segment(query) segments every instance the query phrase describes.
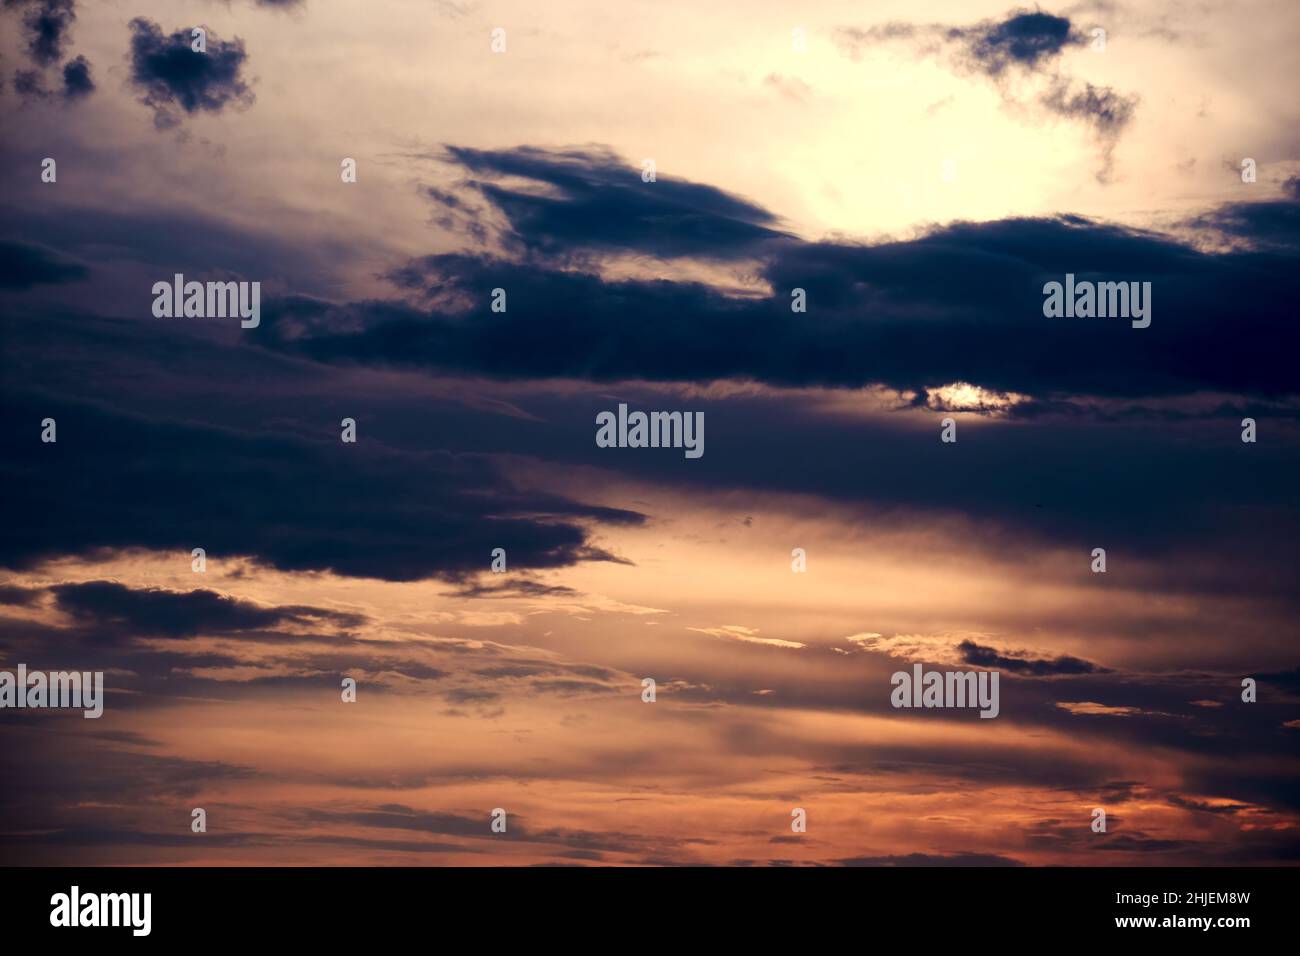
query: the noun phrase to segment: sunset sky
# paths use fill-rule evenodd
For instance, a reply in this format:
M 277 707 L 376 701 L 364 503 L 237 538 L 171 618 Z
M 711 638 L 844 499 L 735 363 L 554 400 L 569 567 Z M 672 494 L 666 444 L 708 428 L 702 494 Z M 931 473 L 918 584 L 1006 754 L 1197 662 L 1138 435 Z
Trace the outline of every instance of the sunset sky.
M 1300 107 L 1293 92 L 1300 12 L 1293 3 L 1096 2 L 1030 9 L 999 2 L 455 2 L 451 0 L 4 0 L 0 7 L 0 669 L 104 671 L 105 715 L 0 709 L 0 861 L 19 864 L 490 865 L 1199 865 L 1293 863 L 1300 859 L 1299 495 Z M 914 665 L 1000 672 L 1000 714 L 892 708 L 890 675 Z M 1043 284 L 1066 276 L 1152 283 L 1150 328 L 1119 318 L 1045 318 Z M 618 407 L 704 413 L 704 452 L 596 446 L 596 415 Z M 154 317 L 152 287 L 184 278 L 261 282 L 261 320 Z

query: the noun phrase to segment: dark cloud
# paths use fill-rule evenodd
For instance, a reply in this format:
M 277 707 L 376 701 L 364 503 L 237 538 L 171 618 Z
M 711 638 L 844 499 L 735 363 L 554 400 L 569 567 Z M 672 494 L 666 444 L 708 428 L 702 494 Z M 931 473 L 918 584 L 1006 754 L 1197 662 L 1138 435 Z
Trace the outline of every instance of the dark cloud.
M 837 742 L 815 747 L 779 733 L 728 740 L 731 750 L 755 756 L 779 755 L 785 748 L 800 746 L 816 772 L 845 779 L 845 789 L 890 789 L 895 776 L 911 787 L 919 777 L 949 790 L 973 786 L 1042 787 L 1073 792 L 1086 799 L 1155 802 L 1162 794 L 1138 790 L 1134 781 L 1116 780 L 1110 756 L 1116 748 L 1139 752 L 1154 748 L 1168 754 L 1183 752 L 1194 758 L 1180 792 L 1291 812 L 1298 798 L 1291 739 L 1275 730 L 1283 714 L 1294 714 L 1294 704 L 1262 700 L 1255 704 L 1206 709 L 1187 704 L 1213 687 L 1240 688 L 1235 679 L 1211 675 L 1144 675 L 1129 673 L 1062 674 L 1049 681 L 1026 679 L 1013 673 L 1003 673 L 1000 721 L 1042 728 L 1091 745 L 1072 752 L 1018 751 L 1004 739 L 991 738 L 972 750 L 964 744 L 927 741 L 923 747 L 892 738 L 864 744 Z M 763 678 L 775 693 L 759 699 L 749 695 L 748 706 L 815 707 L 823 711 L 898 717 L 888 702 L 888 672 L 899 666 L 891 659 L 876 663 L 864 656 L 843 658 L 817 667 L 823 678 L 810 688 L 794 667 L 789 677 Z M 741 704 L 752 689 L 714 678 L 707 692 L 676 691 L 673 698 Z M 1089 700 L 1143 711 L 1128 718 L 1075 716 L 1057 705 L 1069 700 Z M 704 679 L 704 671 L 683 667 L 675 677 L 694 683 Z M 824 668 L 832 666 L 843 672 L 842 682 L 824 680 Z M 1231 761 L 1241 772 L 1224 777 L 1221 761 Z M 904 720 L 929 719 L 914 710 Z M 863 688 L 882 688 L 877 694 Z
M 948 38 L 960 42 L 964 49 L 963 61 L 971 67 L 992 76 L 998 76 L 1012 66 L 1032 70 L 1057 57 L 1067 46 L 1081 44 L 1085 39 L 1072 29 L 1070 19 L 1038 11 L 1031 12 L 1021 11 L 1010 15 L 1004 21 L 988 21 L 968 28 L 952 28 L 947 31 Z
M 58 609 L 83 622 L 93 623 L 99 628 L 131 636 L 180 638 L 206 634 L 250 631 L 290 624 L 328 624 L 341 627 L 356 627 L 364 621 L 360 616 L 301 606 L 265 607 L 206 589 L 179 592 L 157 588 L 133 589 L 112 581 L 83 582 L 51 586 Z
M 66 854 L 70 848 L 107 847 L 115 848 L 119 854 L 124 847 L 193 847 L 194 841 L 186 830 L 160 831 L 126 828 L 119 826 L 79 826 L 73 825 L 31 835 L 0 834 L 0 844 L 13 846 L 16 853 L 30 853 L 41 847 L 56 847 Z M 204 835 L 204 844 L 217 847 L 247 847 L 277 843 L 273 835 L 248 832 L 218 834 Z
M 19 586 L 4 584 L 0 584 L 0 604 L 15 606 L 30 606 L 38 602 L 44 593 L 43 589 L 35 588 L 27 588 Z
M 0 566 L 23 567 L 58 554 L 88 553 L 100 548 L 137 546 L 177 552 L 187 563 L 190 548 L 205 547 L 209 559 L 247 554 L 288 570 L 332 570 L 341 574 L 407 581 L 436 576 L 462 581 L 487 568 L 493 547 L 505 547 L 513 568 L 537 569 L 611 557 L 589 544 L 580 520 L 637 523 L 642 517 L 626 510 L 584 506 L 559 496 L 518 492 L 488 459 L 429 451 L 402 452 L 340 443 L 336 418 L 316 441 L 275 433 L 252 435 L 235 430 L 136 417 L 53 397 L 11 392 L 0 395 L 6 413 L 34 424 L 49 416 L 58 421 L 58 443 L 43 444 L 35 432 L 6 430 L 0 471 L 1 511 L 6 532 L 0 545 Z
M 75 0 L 5 0 L 6 8 L 19 8 L 23 9 L 22 20 L 28 43 L 28 51 L 33 60 L 42 66 L 47 66 L 62 58 L 70 27 L 76 18 Z
M 1294 200 L 1245 202 L 1226 205 L 1200 215 L 1193 220 L 1192 225 L 1218 233 L 1238 242 L 1244 242 L 1253 247 L 1274 251 L 1290 260 L 1300 255 L 1300 197 Z
M 16 70 L 14 76 L 14 90 L 22 99 L 40 99 L 48 96 L 49 92 L 42 85 L 39 70 Z
M 459 674 L 431 662 L 447 662 L 445 647 L 417 641 L 398 644 L 362 639 L 349 629 L 358 618 L 314 608 L 253 608 L 288 612 L 290 630 L 264 624 L 270 615 L 241 614 L 232 624 L 229 613 L 218 615 L 211 627 L 191 626 L 191 608 L 174 612 L 161 624 L 156 608 L 139 629 L 120 618 L 98 618 L 88 610 L 57 627 L 38 624 L 29 619 L 0 617 L 0 632 L 14 639 L 5 641 L 8 660 L 38 661 L 50 669 L 111 670 L 110 689 L 116 691 L 110 703 L 114 712 L 154 712 L 189 694 L 211 700 L 239 700 L 251 686 L 311 694 L 338 687 L 340 674 L 352 675 L 366 690 L 366 695 L 403 694 L 425 695 Z M 201 651 L 184 638 L 194 636 L 221 638 L 224 652 Z M 236 668 L 241 673 L 233 678 L 227 673 Z
M 6 810 L 20 804 L 29 808 L 30 818 L 40 819 L 50 802 L 50 793 L 57 793 L 59 805 L 152 803 L 177 798 L 189 798 L 217 784 L 252 779 L 260 774 L 248 766 L 219 761 L 195 760 L 182 757 L 107 747 L 100 735 L 55 734 L 41 727 L 25 728 L 15 725 L 0 729 L 5 745 L 0 750 L 0 768 L 7 783 L 0 804 Z M 97 772 L 88 775 L 79 769 L 93 755 Z M 52 737 L 60 743 L 57 747 L 48 746 Z
M 1244 753 L 1227 750 L 1219 751 L 1223 757 L 1231 760 L 1234 769 L 1240 769 L 1248 758 L 1254 763 L 1247 774 L 1224 772 L 1222 766 L 1208 765 L 1199 766 L 1187 773 L 1184 783 L 1186 789 L 1199 795 L 1207 795 L 1269 808 L 1275 812 L 1300 813 L 1300 775 L 1296 771 L 1294 735 L 1276 731 L 1276 722 L 1273 728 L 1260 728 L 1256 733 L 1261 737 L 1271 737 L 1272 753 L 1253 746 L 1249 740 L 1237 738 L 1239 746 L 1252 750 L 1252 756 L 1247 758 Z M 1286 710 L 1288 716 L 1295 712 L 1292 704 Z M 1299 844 L 1293 843 L 1292 854 Z M 1246 708 L 1260 706 L 1253 703 Z
M 300 838 L 295 835 L 284 843 L 289 846 L 301 839 L 304 843 L 358 848 L 359 849 L 419 853 L 483 853 L 485 848 L 449 843 L 415 840 L 388 840 L 364 838 L 343 834 L 339 835 L 305 835 Z
M 389 278 L 433 307 L 422 309 L 395 302 L 331 303 L 294 297 L 272 304 L 258 334 L 265 343 L 329 362 L 370 363 L 510 376 L 687 381 L 740 377 L 786 386 L 879 384 L 913 392 L 963 380 L 995 391 L 1030 395 L 1167 396 L 1207 390 L 1270 397 L 1295 394 L 1298 384 L 1286 356 L 1300 341 L 1288 306 L 1300 292 L 1294 252 L 1273 247 L 1208 253 L 1167 237 L 1072 216 L 951 224 L 914 239 L 870 245 L 786 240 L 766 248 L 759 271 L 772 290 L 771 297 L 729 296 L 705 284 L 663 279 L 606 279 L 592 271 L 464 253 L 427 256 L 392 271 Z M 661 252 L 681 240 L 669 224 L 610 225 L 590 210 L 617 202 L 634 170 L 621 166 L 616 171 L 571 173 L 583 186 L 573 197 L 549 196 L 542 212 L 512 210 L 515 195 L 489 189 L 484 195 L 501 202 L 523 245 L 576 254 L 617 245 Z M 1152 282 L 1152 326 L 1134 330 L 1124 319 L 1047 319 L 1042 314 L 1044 282 L 1062 281 L 1068 272 L 1080 280 Z M 474 163 L 523 175 L 532 169 L 553 185 L 565 181 L 533 151 L 475 156 Z M 808 314 L 791 313 L 790 291 L 807 290 Z M 507 289 L 508 311 L 491 312 L 489 290 Z M 557 166 L 585 168 L 604 159 L 567 155 Z M 1242 302 L 1252 303 L 1247 336 L 1237 316 Z M 728 237 L 718 242 L 720 256 L 736 249 Z M 1262 339 L 1278 346 L 1263 353 L 1254 344 Z M 687 227 L 686 239 L 698 242 L 700 234 Z M 1294 221 L 1290 208 L 1276 218 Z
M 479 409 L 458 401 L 412 402 L 408 385 L 361 370 L 324 367 L 246 345 L 202 344 L 203 323 L 114 320 L 27 310 L 2 329 L 11 382 L 118 406 L 143 423 L 167 413 L 247 436 L 266 429 L 266 408 L 274 404 L 278 428 L 322 442 L 338 440 L 328 424 L 347 414 L 358 418 L 376 486 L 389 495 L 388 474 L 421 468 L 430 448 L 456 448 L 481 466 L 501 451 L 549 462 L 562 482 L 567 468 L 593 466 L 699 493 L 736 488 L 817 495 L 858 510 L 875 522 L 939 508 L 999 527 L 1008 537 L 988 544 L 1004 553 L 1034 540 L 1105 546 L 1134 573 L 1133 557 L 1159 560 L 1160 575 L 1143 580 L 1143 587 L 1180 593 L 1249 595 L 1259 609 L 1293 591 L 1294 541 L 1300 540 L 1288 476 L 1295 472 L 1294 446 L 1285 440 L 1242 447 L 1230 408 L 1184 422 L 1108 416 L 1085 402 L 1074 416 L 1041 411 L 1034 428 L 992 420 L 975 441 L 942 447 L 917 413 L 859 419 L 828 415 L 815 396 L 808 401 L 767 389 L 735 398 L 691 397 L 710 420 L 708 455 L 684 468 L 680 457 L 609 454 L 591 442 L 595 412 L 613 406 L 607 385 L 570 386 L 553 394 L 547 384 L 458 382 L 456 394 L 492 393 L 505 401 Z M 668 355 L 652 337 L 654 316 L 647 310 L 643 349 L 628 357 L 601 345 L 630 331 L 616 327 L 626 316 L 602 312 L 614 328 L 592 327 L 590 342 L 558 329 L 576 377 L 588 374 L 591 356 L 616 359 L 627 377 L 650 378 L 663 367 L 678 376 L 698 355 Z M 1050 387 L 1055 368 L 1085 379 L 1069 367 L 1070 347 L 1042 372 L 1021 357 L 1040 326 L 995 337 L 1017 358 L 1002 369 Z M 1129 391 L 1149 386 L 1152 377 L 1119 335 L 1113 354 L 1094 350 L 1093 387 L 1106 381 L 1109 363 L 1123 363 Z M 669 310 L 660 317 L 668 341 L 703 352 L 715 338 L 705 312 L 694 330 L 677 327 Z M 542 374 L 557 367 L 545 329 L 528 329 L 519 360 Z M 444 503 L 441 485 L 422 496 L 415 482 L 396 474 L 391 501 L 405 508 L 426 498 L 455 510 L 460 490 Z M 220 251 L 219 235 L 199 234 L 192 249 L 177 224 L 144 220 L 175 241 L 177 255 L 197 259 L 198 249 Z M 177 489 L 160 489 L 159 505 L 195 534 L 205 533 Z M 327 510 L 291 500 L 294 538 L 326 540 L 325 530 L 296 527 L 299 516 L 332 522 Z M 753 369 L 783 371 L 737 328 L 736 349 Z M 637 407 L 663 407 L 664 392 L 621 383 L 616 393 Z M 335 499 L 342 481 L 322 460 L 303 480 Z M 502 461 L 468 514 L 486 514 L 509 465 Z M 1179 548 L 1194 547 L 1214 539 L 1218 560 L 1168 560 Z M 511 574 L 464 582 L 469 589 L 513 583 L 524 566 L 510 550 Z M 486 569 L 493 528 L 484 524 L 478 552 L 465 555 L 465 567 Z M 510 339 L 484 335 L 482 361 L 493 368 Z M 125 235 L 110 221 L 91 221 L 87 239 Z M 390 314 L 430 325 L 427 312 L 390 302 Z M 784 372 L 816 374 L 813 359 L 799 355 Z M 971 338 L 971 368 L 996 366 Z M 1272 438 L 1288 434 L 1261 406 L 1261 421 Z M 386 519 L 382 538 L 420 530 Z M 1239 631 L 1258 625 L 1224 618 L 1204 624 Z M 111 543 L 113 524 L 101 516 L 96 538 Z M 222 453 L 214 448 L 199 457 L 219 472 Z M 241 468 L 237 483 L 254 499 L 260 494 Z M 1078 623 L 1059 615 L 1040 623 L 1069 630 Z M 436 366 L 454 374 L 481 367 L 474 363 Z M 384 561 L 381 553 L 354 557 L 354 566 Z M 1159 317 L 1150 330 L 1124 330 L 1132 341 L 1159 329 Z M 173 544 L 185 554 L 198 544 L 225 555 L 199 540 Z M 12 507 L 41 489 L 27 482 Z M 254 528 L 251 541 L 260 548 L 270 536 Z M 726 366 L 704 364 L 699 374 L 710 377 Z M 862 366 L 883 358 L 863 347 Z M 1126 462 L 1144 463 L 1140 482 Z M 990 304 L 989 323 L 1007 319 Z M 382 540 L 348 530 L 352 541 Z M 810 333 L 839 334 L 814 322 Z M 107 473 L 127 474 L 127 465 L 118 462 Z M 366 509 L 380 508 L 357 489 Z M 800 463 L 798 467 L 772 467 L 772 461 Z M 1170 360 L 1152 350 L 1152 364 Z M 80 531 L 69 542 L 80 553 Z M 382 352 L 366 362 L 388 363 Z M 915 355 L 931 360 L 920 342 Z M 885 278 L 902 270 L 880 267 Z M 273 482 L 276 498 L 289 494 Z M 344 347 L 337 362 L 352 361 Z M 199 494 L 215 501 L 215 488 Z
M 1104 834 L 1082 846 L 1087 849 L 1105 852 L 1134 852 L 1148 854 L 1165 853 L 1187 849 L 1195 846 L 1195 842 L 1153 838 L 1141 832 L 1134 833 Z
M 1212 804 L 1180 796 L 1175 794 L 1168 797 L 1170 803 L 1183 808 L 1212 814 L 1232 816 L 1251 809 L 1249 804 Z
M 1257 676 L 1258 680 L 1281 689 L 1286 693 L 1292 695 L 1300 695 L 1300 666 L 1289 671 L 1262 673 Z
M 1070 19 L 1041 11 L 1017 10 L 1000 20 L 985 20 L 969 26 L 952 26 L 893 21 L 864 28 L 845 27 L 838 30 L 837 35 L 848 53 L 857 59 L 864 47 L 897 41 L 905 41 L 919 46 L 923 53 L 935 53 L 946 47 L 954 49 L 953 58 L 959 69 L 998 78 L 1010 70 L 1028 73 L 1042 69 L 1057 59 L 1065 49 L 1087 43 L 1087 37 L 1073 27 Z
M 0 289 L 13 290 L 24 290 L 40 284 L 56 284 L 75 281 L 86 277 L 89 273 L 85 267 L 77 263 L 68 261 L 50 249 L 20 241 L 0 240 Z
M 1099 182 L 1108 182 L 1112 171 L 1114 151 L 1123 132 L 1134 117 L 1139 100 L 1137 95 L 1125 96 L 1108 87 L 1098 87 L 1085 82 L 1081 89 L 1064 80 L 1057 80 L 1039 101 L 1049 111 L 1064 118 L 1078 120 L 1091 127 L 1101 150 L 1103 164 L 1098 173 Z
M 519 814 L 511 814 L 506 834 L 493 834 L 490 828 L 490 816 L 459 812 L 427 811 L 401 804 L 392 803 L 351 809 L 306 809 L 295 815 L 295 823 L 310 826 L 330 825 L 404 831 L 434 836 L 546 844 L 556 844 L 580 851 L 581 857 L 604 852 L 625 853 L 644 852 L 650 848 L 672 850 L 678 849 L 686 842 L 663 837 L 649 838 L 637 834 L 612 831 L 593 832 L 554 828 L 533 830 Z
M 558 585 L 548 585 L 524 579 L 504 582 L 492 582 L 485 580 L 476 581 L 453 592 L 454 597 L 491 598 L 539 597 L 558 595 L 575 595 L 579 593 L 574 588 Z
M 145 93 L 141 101 L 154 111 L 155 125 L 161 129 L 174 127 L 182 121 L 176 110 L 192 115 L 201 111 L 218 113 L 228 106 L 246 107 L 252 104 L 254 95 L 240 75 L 248 57 L 241 39 L 222 41 L 209 29 L 206 36 L 206 52 L 195 52 L 192 48 L 193 38 L 191 28 L 183 28 L 164 36 L 159 25 L 143 17 L 131 20 L 131 81 Z
M 1024 865 L 1020 860 L 1000 855 L 961 852 L 953 854 L 937 854 L 915 853 L 904 855 L 897 855 L 845 858 L 837 861 L 841 866 L 863 867 L 1016 867 Z
M 66 64 L 61 73 L 63 84 L 61 92 L 57 94 L 44 86 L 40 72 L 36 70 L 19 70 L 15 72 L 15 91 L 23 101 L 40 101 L 49 100 L 58 95 L 69 102 L 81 99 L 93 92 L 96 87 L 91 74 L 91 65 L 84 56 L 78 56 Z
M 105 303 L 115 304 L 110 314 L 149 316 L 152 282 L 179 272 L 197 279 L 266 280 L 274 276 L 309 292 L 329 293 L 338 280 L 332 269 L 341 257 L 356 251 L 346 235 L 324 236 L 308 245 L 270 229 L 246 230 L 199 213 L 133 207 L 114 210 L 77 205 L 63 209 L 53 216 L 47 200 L 20 205 L 0 202 L 0 239 L 57 248 L 68 257 L 96 265 L 95 280 L 68 297 L 88 305 L 88 311 L 101 312 Z M 146 347 L 155 336 L 139 338 L 134 347 Z M 43 150 L 22 161 L 39 164 Z M 50 190 L 56 188 L 40 183 L 36 188 Z
M 455 704 L 483 703 L 498 700 L 501 695 L 494 691 L 472 688 L 455 688 L 445 692 L 444 696 L 450 703 Z
M 381 829 L 393 829 L 434 835 L 479 838 L 492 836 L 488 816 L 476 817 L 464 814 L 425 811 L 399 804 L 385 804 L 358 810 L 303 810 L 300 815 L 304 821 L 317 824 L 338 824 Z M 522 835 L 522 825 L 517 818 L 510 821 L 510 833 L 517 837 Z
M 463 200 L 454 193 L 434 187 L 426 187 L 426 194 L 436 202 L 450 209 L 457 210 L 462 210 L 467 208 Z
M 758 243 L 787 235 L 773 228 L 776 218 L 766 210 L 711 186 L 658 175 L 656 182 L 642 182 L 641 169 L 628 169 L 607 151 L 547 151 L 527 147 L 497 151 L 450 147 L 448 151 L 453 160 L 475 174 L 518 177 L 551 187 L 547 193 L 512 188 L 484 181 L 472 185 L 506 216 L 513 231 L 508 237 L 525 248 L 566 255 L 583 248 L 637 252 L 668 258 L 690 256 L 702 258 L 729 259 L 751 254 Z M 432 189 L 431 196 L 447 205 L 448 196 Z
M 1031 658 L 1026 652 L 1000 652 L 993 648 L 983 646 L 969 640 L 964 640 L 958 646 L 963 662 L 982 668 L 1003 670 L 1028 676 L 1070 675 L 1094 673 L 1106 673 L 1107 669 L 1088 661 L 1066 655 L 1050 659 Z
M 1053 84 L 1051 92 L 1041 101 L 1053 111 L 1068 118 L 1082 118 L 1093 125 L 1099 135 L 1110 141 L 1116 138 L 1133 117 L 1138 98 L 1134 96 L 1121 96 L 1111 89 L 1085 84 L 1082 90 L 1072 90 L 1066 82 Z
M 63 70 L 64 94 L 66 98 L 75 99 L 89 95 L 95 88 L 95 84 L 91 76 L 91 66 L 84 56 L 80 55 L 65 64 Z

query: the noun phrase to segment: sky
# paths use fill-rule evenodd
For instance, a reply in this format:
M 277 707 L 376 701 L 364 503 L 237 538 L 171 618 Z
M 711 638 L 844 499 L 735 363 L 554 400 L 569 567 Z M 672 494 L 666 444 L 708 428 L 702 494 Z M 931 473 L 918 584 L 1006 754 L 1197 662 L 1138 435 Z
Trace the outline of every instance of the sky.
M 105 710 L 0 709 L 0 861 L 28 865 L 683 865 L 1092 866 L 1293 864 L 1300 856 L 1300 661 L 1297 653 L 1300 409 L 1295 303 L 1300 300 L 1300 118 L 1292 89 L 1300 16 L 1293 4 L 1133 2 L 1021 8 L 1000 3 L 490 3 L 402 0 L 1 0 L 0 136 L 0 670 L 104 672 Z M 892 674 L 914 669 L 998 673 L 1000 712 L 894 707 Z M 1048 317 L 1043 286 L 1065 279 L 1149 283 L 1147 328 L 1120 317 Z M 620 407 L 704 416 L 703 450 L 600 446 L 597 418 Z M 154 284 L 184 280 L 259 283 L 259 319 L 157 315 Z

